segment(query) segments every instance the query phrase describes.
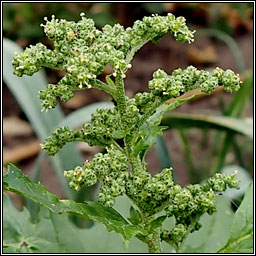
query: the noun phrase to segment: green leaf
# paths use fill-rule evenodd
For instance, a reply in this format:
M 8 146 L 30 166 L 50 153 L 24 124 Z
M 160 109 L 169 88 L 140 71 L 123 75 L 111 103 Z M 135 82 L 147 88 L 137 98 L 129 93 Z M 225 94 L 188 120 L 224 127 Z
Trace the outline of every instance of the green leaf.
M 116 86 L 114 82 L 110 77 L 112 75 L 106 75 L 105 78 L 108 85 L 114 88 L 116 88 Z
M 8 196 L 4 192 L 3 197 L 3 249 L 4 253 L 19 253 L 23 252 L 32 253 L 143 253 L 147 253 L 147 247 L 143 242 L 133 237 L 126 251 L 123 247 L 122 239 L 116 234 L 107 232 L 101 224 L 95 224 L 92 228 L 86 229 L 81 229 L 77 227 L 69 220 L 68 216 L 55 214 L 49 211 L 44 207 L 41 208 L 36 222 L 32 222 L 29 212 L 24 206 L 23 211 L 18 211 L 12 204 Z
M 230 206 L 230 200 L 224 196 L 220 196 L 216 198 L 216 203 L 217 211 L 212 215 L 204 214 L 199 221 L 202 225 L 201 229 L 190 234 L 186 240 L 182 252 L 185 253 L 215 253 L 217 249 L 222 247 L 227 241 L 229 236 L 229 232 L 231 227 L 234 214 Z
M 137 225 L 141 223 L 142 221 L 142 217 L 139 211 L 133 208 L 135 207 L 131 206 L 130 209 L 130 217 L 128 218 L 131 223 L 135 225 Z
M 89 229 L 84 238 L 88 246 L 84 252 L 85 253 L 119 253 L 117 254 L 124 253 L 147 253 L 148 251 L 147 245 L 138 239 L 134 237 L 131 240 L 127 249 L 127 250 L 124 249 L 123 244 L 121 239 L 118 235 L 114 233 L 110 233 L 106 231 L 103 226 L 96 223 L 93 227 Z
M 150 224 L 151 226 L 151 230 L 153 230 L 161 226 L 162 226 L 162 225 L 165 220 L 167 216 L 165 215 L 163 216 L 157 217 L 157 218 L 153 220 Z
M 98 222 L 102 224 L 106 227 L 109 232 L 113 231 L 120 234 L 125 241 L 129 241 L 132 237 L 139 233 L 144 233 L 144 230 L 142 230 L 138 227 L 134 225 L 130 225 L 117 211 L 112 208 L 106 207 L 99 203 L 90 201 L 82 203 L 77 203 L 71 200 L 61 200 L 55 195 L 47 191 L 44 186 L 40 184 L 36 184 L 31 182 L 28 177 L 23 174 L 18 168 L 11 164 L 9 164 L 8 167 L 7 174 L 4 175 L 3 182 L 4 189 L 14 192 L 32 200 L 41 205 L 46 207 L 51 211 L 58 214 L 65 213 L 71 213 L 92 221 Z
M 144 128 L 144 129 L 139 131 L 138 134 L 139 138 L 135 145 L 134 150 L 135 155 L 137 155 L 141 152 L 145 152 L 150 148 L 156 143 L 156 136 L 159 135 L 163 135 L 163 130 L 167 128 L 164 126 L 153 126 L 149 125 Z
M 156 109 L 155 113 L 146 120 L 140 127 L 136 137 L 137 139 L 135 143 L 134 151 L 135 155 L 141 154 L 141 158 L 142 160 L 147 150 L 155 144 L 156 140 L 156 136 L 161 135 L 163 135 L 162 131 L 168 127 L 163 126 L 159 126 L 163 116 L 166 112 L 176 108 L 180 105 L 184 103 L 197 96 L 199 94 L 195 94 L 185 99 L 180 99 L 173 101 L 169 103 L 167 102 L 161 105 Z
M 253 187 L 251 183 L 247 189 L 243 200 L 240 206 L 236 212 L 233 221 L 228 242 L 221 249 L 216 252 L 221 253 L 253 253 Z
M 223 130 L 240 134 L 246 136 L 251 139 L 253 139 L 253 122 L 252 118 L 236 118 L 224 116 L 216 116 L 192 114 L 169 113 L 162 119 L 162 125 L 167 125 L 170 129 L 191 128 L 195 127 L 196 128 L 210 128 L 214 129 Z
M 43 90 L 48 83 L 43 72 L 41 71 L 35 74 L 31 77 L 26 76 L 22 77 L 18 77 L 13 74 L 12 60 L 15 51 L 20 53 L 22 50 L 17 44 L 5 38 L 3 40 L 3 77 L 6 84 L 22 108 L 34 130 L 38 138 L 42 141 L 52 133 L 52 132 L 64 117 L 64 115 L 59 107 L 56 108 L 46 113 L 41 113 L 41 109 L 40 102 L 38 98 L 38 91 Z M 49 158 L 60 183 L 67 196 L 71 198 L 74 197 L 75 192 L 69 188 L 67 180 L 63 176 L 63 170 L 67 169 L 71 169 L 75 166 L 82 163 L 83 159 L 80 153 L 73 143 L 71 143 L 61 150 L 58 155 Z

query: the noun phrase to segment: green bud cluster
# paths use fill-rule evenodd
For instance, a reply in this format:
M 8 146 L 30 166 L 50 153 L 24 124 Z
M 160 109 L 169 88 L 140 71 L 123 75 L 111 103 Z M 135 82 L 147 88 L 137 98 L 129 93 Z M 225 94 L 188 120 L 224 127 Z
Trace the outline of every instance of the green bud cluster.
M 123 138 L 123 134 L 118 117 L 118 113 L 116 107 L 111 109 L 97 109 L 96 113 L 92 114 L 91 121 L 90 123 L 85 123 L 80 131 L 78 130 L 71 130 L 67 127 L 59 128 L 41 144 L 41 147 L 47 151 L 49 155 L 55 155 L 65 144 L 69 142 L 80 141 L 88 143 L 91 146 L 96 146 L 96 145 L 105 147 L 112 144 L 115 139 Z
M 14 69 L 13 73 L 18 76 L 20 77 L 25 74 L 30 76 L 35 73 L 39 71 L 43 66 L 48 66 L 55 67 L 58 65 L 59 59 L 55 54 L 55 53 L 50 50 L 44 45 L 41 43 L 39 43 L 34 46 L 31 45 L 31 46 L 27 48 L 24 52 L 19 54 L 15 53 L 12 63 Z
M 53 132 L 52 136 L 48 137 L 41 145 L 42 149 L 45 149 L 49 155 L 55 155 L 66 143 L 76 141 L 80 139 L 81 137 L 81 135 L 79 131 L 75 130 L 71 130 L 67 127 L 62 127 L 57 129 Z
M 132 128 L 132 126 L 136 124 L 139 120 L 141 117 L 140 111 L 138 107 L 137 106 L 135 98 L 130 98 L 126 97 L 126 112 L 123 119 L 125 124 L 128 129 L 128 130 Z
M 140 113 L 143 114 L 146 112 L 155 100 L 155 96 L 151 93 L 144 92 L 142 93 L 137 93 L 135 96 L 136 105 L 139 110 Z
M 169 98 L 178 97 L 184 93 L 197 88 L 201 89 L 202 92 L 209 94 L 216 89 L 219 85 L 223 85 L 225 90 L 228 92 L 234 92 L 240 90 L 240 80 L 239 75 L 235 75 L 235 74 L 232 70 L 228 69 L 225 71 L 219 68 L 217 68 L 210 73 L 209 71 L 199 70 L 192 66 L 188 66 L 187 68 L 183 70 L 180 68 L 173 71 L 171 75 L 169 75 L 162 70 L 158 69 L 153 75 L 153 80 L 149 81 L 149 88 L 154 95 L 164 98 Z
M 197 184 L 188 186 L 182 189 L 179 185 L 175 185 L 171 190 L 170 196 L 168 200 L 168 204 L 165 208 L 168 217 L 174 216 L 176 221 L 175 228 L 169 231 L 165 230 L 161 235 L 162 239 L 168 242 L 178 248 L 186 236 L 188 231 L 193 232 L 200 229 L 201 225 L 198 221 L 201 216 L 206 212 L 210 215 L 216 211 L 215 200 L 216 194 L 220 193 L 225 191 L 227 187 L 234 188 L 239 188 L 239 182 L 236 178 L 236 172 L 233 174 L 224 174 L 216 173 L 213 177 L 209 178 L 205 184 L 201 186 Z
M 78 191 L 84 186 L 91 186 L 95 184 L 100 179 L 103 183 L 103 184 L 98 195 L 98 200 L 107 206 L 113 206 L 115 202 L 115 197 L 125 194 L 125 185 L 128 175 L 127 168 L 128 170 L 127 158 L 125 154 L 118 150 L 113 148 L 108 149 L 108 153 L 105 154 L 99 153 L 95 155 L 92 161 L 86 161 L 83 167 L 79 166 L 72 170 L 64 172 L 64 176 L 68 178 L 70 181 L 69 185 L 73 188 Z
M 163 231 L 160 236 L 161 239 L 167 241 L 172 245 L 174 245 L 175 248 L 179 248 L 181 244 L 186 237 L 187 233 L 187 231 L 186 227 L 182 224 L 178 224 L 171 230 L 170 231 L 166 230 Z
M 138 173 L 136 172 L 130 174 L 128 180 L 126 184 L 127 194 L 134 202 L 139 205 L 141 210 L 146 213 L 150 215 L 154 214 L 154 213 L 158 212 L 160 206 L 161 207 L 163 202 L 169 197 L 168 192 L 173 186 L 173 182 L 171 172 L 172 168 L 168 169 L 164 169 L 161 173 L 157 174 L 153 177 L 147 171 Z
M 130 53 L 135 51 L 148 41 L 161 37 L 167 33 L 173 34 L 176 39 L 181 42 L 189 42 L 193 41 L 193 32 L 189 30 L 185 23 L 185 18 L 181 17 L 175 18 L 173 14 L 169 14 L 165 17 L 155 15 L 151 17 L 146 17 L 141 21 L 136 21 L 133 26 L 125 29 L 119 24 L 112 26 L 106 24 L 101 31 L 96 28 L 93 20 L 85 18 L 83 12 L 81 20 L 77 22 L 55 19 L 54 14 L 50 21 L 46 18 L 46 24 L 42 24 L 45 33 L 49 39 L 54 40 L 54 50 L 49 50 L 41 43 L 26 49 L 22 54 L 16 54 L 13 60 L 14 74 L 19 76 L 26 75 L 31 75 L 41 69 L 41 67 L 48 67 L 61 69 L 67 73 L 65 77 L 56 85 L 49 85 L 45 91 L 40 92 L 40 97 L 43 101 L 43 107 L 46 109 L 55 107 L 57 103 L 56 97 L 60 97 L 62 100 L 66 101 L 73 97 L 72 91 L 87 88 L 91 88 L 96 77 L 103 72 L 104 68 L 107 64 L 111 64 L 114 70 L 113 76 L 116 76 L 116 72 L 121 72 L 125 78 L 124 72 L 132 66 L 125 60 Z
M 118 111 L 116 107 L 115 108 L 109 109 L 97 109 L 96 113 L 92 115 L 91 119 L 91 123 L 87 123 L 83 125 L 83 127 L 81 131 L 84 142 L 85 141 L 91 146 L 95 145 L 104 146 L 110 145 L 113 141 L 114 139 L 118 139 L 123 137 L 123 132 L 121 128 L 120 121 L 118 117 Z

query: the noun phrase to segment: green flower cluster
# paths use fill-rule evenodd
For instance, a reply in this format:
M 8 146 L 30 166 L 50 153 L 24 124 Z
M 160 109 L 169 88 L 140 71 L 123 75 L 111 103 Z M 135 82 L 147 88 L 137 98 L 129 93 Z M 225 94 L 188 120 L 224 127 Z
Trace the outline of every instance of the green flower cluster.
M 85 123 L 80 131 L 78 130 L 71 130 L 67 127 L 59 128 L 41 144 L 41 147 L 47 151 L 49 155 L 55 155 L 66 143 L 70 142 L 79 141 L 88 143 L 91 146 L 96 146 L 96 145 L 105 147 L 113 144 L 115 139 L 123 138 L 124 132 L 121 128 L 120 123 L 118 117 L 118 113 L 116 107 L 111 109 L 97 109 L 96 113 L 92 114 L 90 123 Z
M 49 155 L 55 155 L 66 143 L 80 140 L 81 136 L 80 131 L 75 130 L 71 130 L 67 127 L 63 127 L 56 129 L 51 136 L 46 139 L 45 139 L 44 143 L 41 144 L 41 148 L 46 150 Z
M 203 70 L 199 70 L 192 66 L 188 66 L 187 68 L 183 70 L 180 68 L 173 71 L 171 75 L 169 75 L 162 70 L 158 69 L 153 75 L 153 80 L 149 81 L 149 88 L 153 95 L 163 98 L 167 99 L 177 97 L 186 92 L 198 88 L 200 88 L 202 92 L 209 94 L 216 89 L 219 85 L 223 85 L 225 90 L 228 92 L 234 92 L 240 90 L 240 79 L 238 74 L 236 75 L 232 70 L 228 69 L 225 71 L 219 68 L 214 69 L 211 73 Z
M 126 155 L 119 150 L 115 149 L 113 147 L 106 150 L 109 152 L 105 154 L 99 153 L 95 155 L 92 161 L 86 161 L 83 167 L 77 166 L 75 170 L 65 171 L 63 175 L 70 180 L 70 186 L 76 190 L 80 190 L 84 186 L 91 186 L 95 184 L 98 180 L 102 180 L 103 184 L 98 195 L 98 200 L 104 204 L 110 207 L 114 205 L 115 201 L 115 197 L 125 194 L 125 186 L 126 180 L 128 176 L 128 172 L 126 172 L 128 168 L 127 159 Z
M 62 101 L 66 101 L 73 97 L 73 91 L 93 87 L 93 83 L 98 75 L 102 73 L 106 64 L 111 64 L 114 70 L 113 76 L 116 76 L 117 72 L 121 72 L 123 77 L 127 69 L 132 66 L 125 60 L 148 41 L 161 37 L 167 33 L 173 34 L 176 39 L 181 42 L 189 42 L 193 41 L 193 33 L 188 28 L 185 23 L 185 18 L 181 17 L 175 18 L 173 14 L 169 14 L 165 17 L 158 16 L 146 17 L 141 21 L 136 21 L 133 26 L 125 29 L 119 24 L 112 26 L 106 24 L 101 31 L 96 28 L 93 20 L 85 18 L 82 12 L 82 19 L 77 22 L 55 19 L 54 14 L 50 21 L 46 19 L 46 25 L 42 24 L 45 33 L 49 39 L 54 40 L 54 51 L 49 50 L 41 43 L 26 49 L 22 54 L 16 54 L 13 60 L 14 74 L 19 76 L 26 75 L 31 75 L 40 70 L 41 67 L 47 67 L 61 69 L 67 73 L 65 77 L 56 85 L 49 85 L 46 90 L 40 92 L 40 97 L 43 101 L 43 105 L 44 109 L 53 108 L 57 105 L 56 97 L 60 97 Z
M 154 102 L 156 97 L 151 93 L 144 92 L 142 93 L 138 93 L 135 95 L 135 99 L 136 105 L 139 110 L 140 113 L 143 114 L 151 107 L 153 102 Z
M 118 117 L 118 111 L 116 107 L 115 108 L 109 109 L 97 109 L 96 113 L 91 115 L 91 122 L 89 123 L 84 124 L 82 129 L 81 131 L 83 139 L 86 142 L 91 146 L 97 145 L 106 147 L 106 146 L 111 144 L 116 139 L 122 138 L 124 133 L 124 132 L 121 128 L 120 121 Z
M 206 212 L 211 215 L 216 211 L 215 200 L 216 195 L 215 194 L 223 192 L 226 190 L 227 186 L 231 188 L 239 188 L 239 181 L 235 177 L 237 173 L 231 174 L 224 174 L 216 173 L 213 177 L 209 178 L 205 184 L 201 186 L 197 184 L 188 186 L 182 189 L 179 185 L 176 185 L 171 189 L 170 196 L 168 199 L 168 203 L 165 209 L 168 217 L 174 216 L 176 221 L 175 227 L 171 231 L 164 230 L 161 235 L 161 239 L 166 241 L 172 245 L 176 248 L 179 248 L 182 242 L 186 237 L 190 233 L 200 229 L 201 225 L 198 221 L 201 216 Z
M 14 69 L 13 73 L 18 76 L 20 77 L 23 75 L 27 75 L 31 76 L 33 74 L 37 72 L 44 66 L 55 67 L 57 66 L 59 61 L 59 57 L 55 55 L 55 53 L 50 50 L 44 45 L 41 43 L 39 43 L 34 46 L 27 47 L 25 51 L 19 54 L 16 52 L 13 60 L 12 63 Z

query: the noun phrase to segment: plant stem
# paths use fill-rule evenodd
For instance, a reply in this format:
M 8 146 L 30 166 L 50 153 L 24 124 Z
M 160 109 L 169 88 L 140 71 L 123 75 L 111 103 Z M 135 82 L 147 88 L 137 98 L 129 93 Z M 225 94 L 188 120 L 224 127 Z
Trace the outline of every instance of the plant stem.
M 162 251 L 160 238 L 160 234 L 159 229 L 155 229 L 153 233 L 151 239 L 148 240 L 148 243 L 149 253 L 161 253 Z
M 124 120 L 126 112 L 126 103 L 124 87 L 124 82 L 122 77 L 122 73 L 119 71 L 116 76 L 116 84 L 117 88 L 116 89 L 116 93 L 115 97 L 117 102 L 118 110 L 121 122 L 121 124 L 123 127 L 125 123 Z

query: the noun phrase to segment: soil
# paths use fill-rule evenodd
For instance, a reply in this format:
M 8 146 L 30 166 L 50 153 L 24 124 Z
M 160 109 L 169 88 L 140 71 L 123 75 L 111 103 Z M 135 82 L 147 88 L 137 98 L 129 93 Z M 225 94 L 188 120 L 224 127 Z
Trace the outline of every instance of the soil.
M 177 43 L 171 36 L 168 35 L 163 37 L 158 44 L 149 43 L 139 50 L 132 62 L 132 68 L 128 71 L 125 83 L 128 96 L 133 96 L 138 92 L 148 91 L 147 85 L 148 81 L 152 79 L 153 72 L 159 68 L 163 69 L 168 73 L 179 67 L 184 68 L 191 64 L 197 64 L 197 68 L 211 69 L 218 66 L 224 69 L 230 68 L 237 72 L 238 70 L 233 58 L 228 47 L 221 42 L 215 40 L 210 38 L 198 38 L 193 45 Z M 177 170 L 177 180 L 183 185 L 188 184 L 187 166 L 185 162 L 184 154 L 178 131 L 174 130 L 166 131 L 164 138 L 171 156 L 173 168 Z M 190 102 L 183 105 L 176 110 L 187 113 L 213 113 L 220 114 L 219 100 L 220 94 L 209 96 L 202 99 Z M 73 100 L 66 104 L 60 103 L 65 114 L 69 114 L 78 108 L 94 102 L 105 100 L 110 100 L 109 96 L 104 93 L 100 93 L 96 90 L 78 92 Z M 209 150 L 207 147 L 211 142 L 213 137 L 213 133 L 208 134 L 207 142 L 203 143 L 204 138 L 200 130 L 193 129 L 188 133 L 195 164 L 206 158 Z M 253 56 L 253 30 L 248 30 L 246 33 L 233 35 L 242 53 L 246 66 L 246 70 L 252 70 Z M 24 120 L 27 120 L 25 115 L 8 89 L 3 83 L 3 117 L 16 116 Z M 64 197 L 57 180 L 52 169 L 47 160 L 43 161 L 44 169 L 41 179 L 41 183 L 45 185 L 50 191 L 62 197 Z M 13 148 L 18 145 L 24 145 L 28 142 L 37 138 L 34 133 L 27 136 L 3 137 L 3 150 Z M 202 51 L 209 46 L 212 48 L 214 53 L 212 63 L 200 62 L 200 60 L 191 58 L 190 51 L 194 51 L 192 47 Z M 160 165 L 153 148 L 151 149 L 146 158 L 149 170 L 153 173 L 160 171 Z M 33 156 L 16 163 L 26 174 L 30 175 L 32 171 L 37 156 Z M 47 72 L 51 83 L 57 82 L 61 74 L 48 70 Z M 232 95 L 221 93 L 226 105 L 231 100 Z M 85 159 L 91 158 L 93 153 L 83 152 Z M 246 111 L 246 116 L 252 116 L 252 109 L 249 107 Z M 252 156 L 249 153 L 249 160 Z M 199 28 L 197 24 L 194 28 Z

